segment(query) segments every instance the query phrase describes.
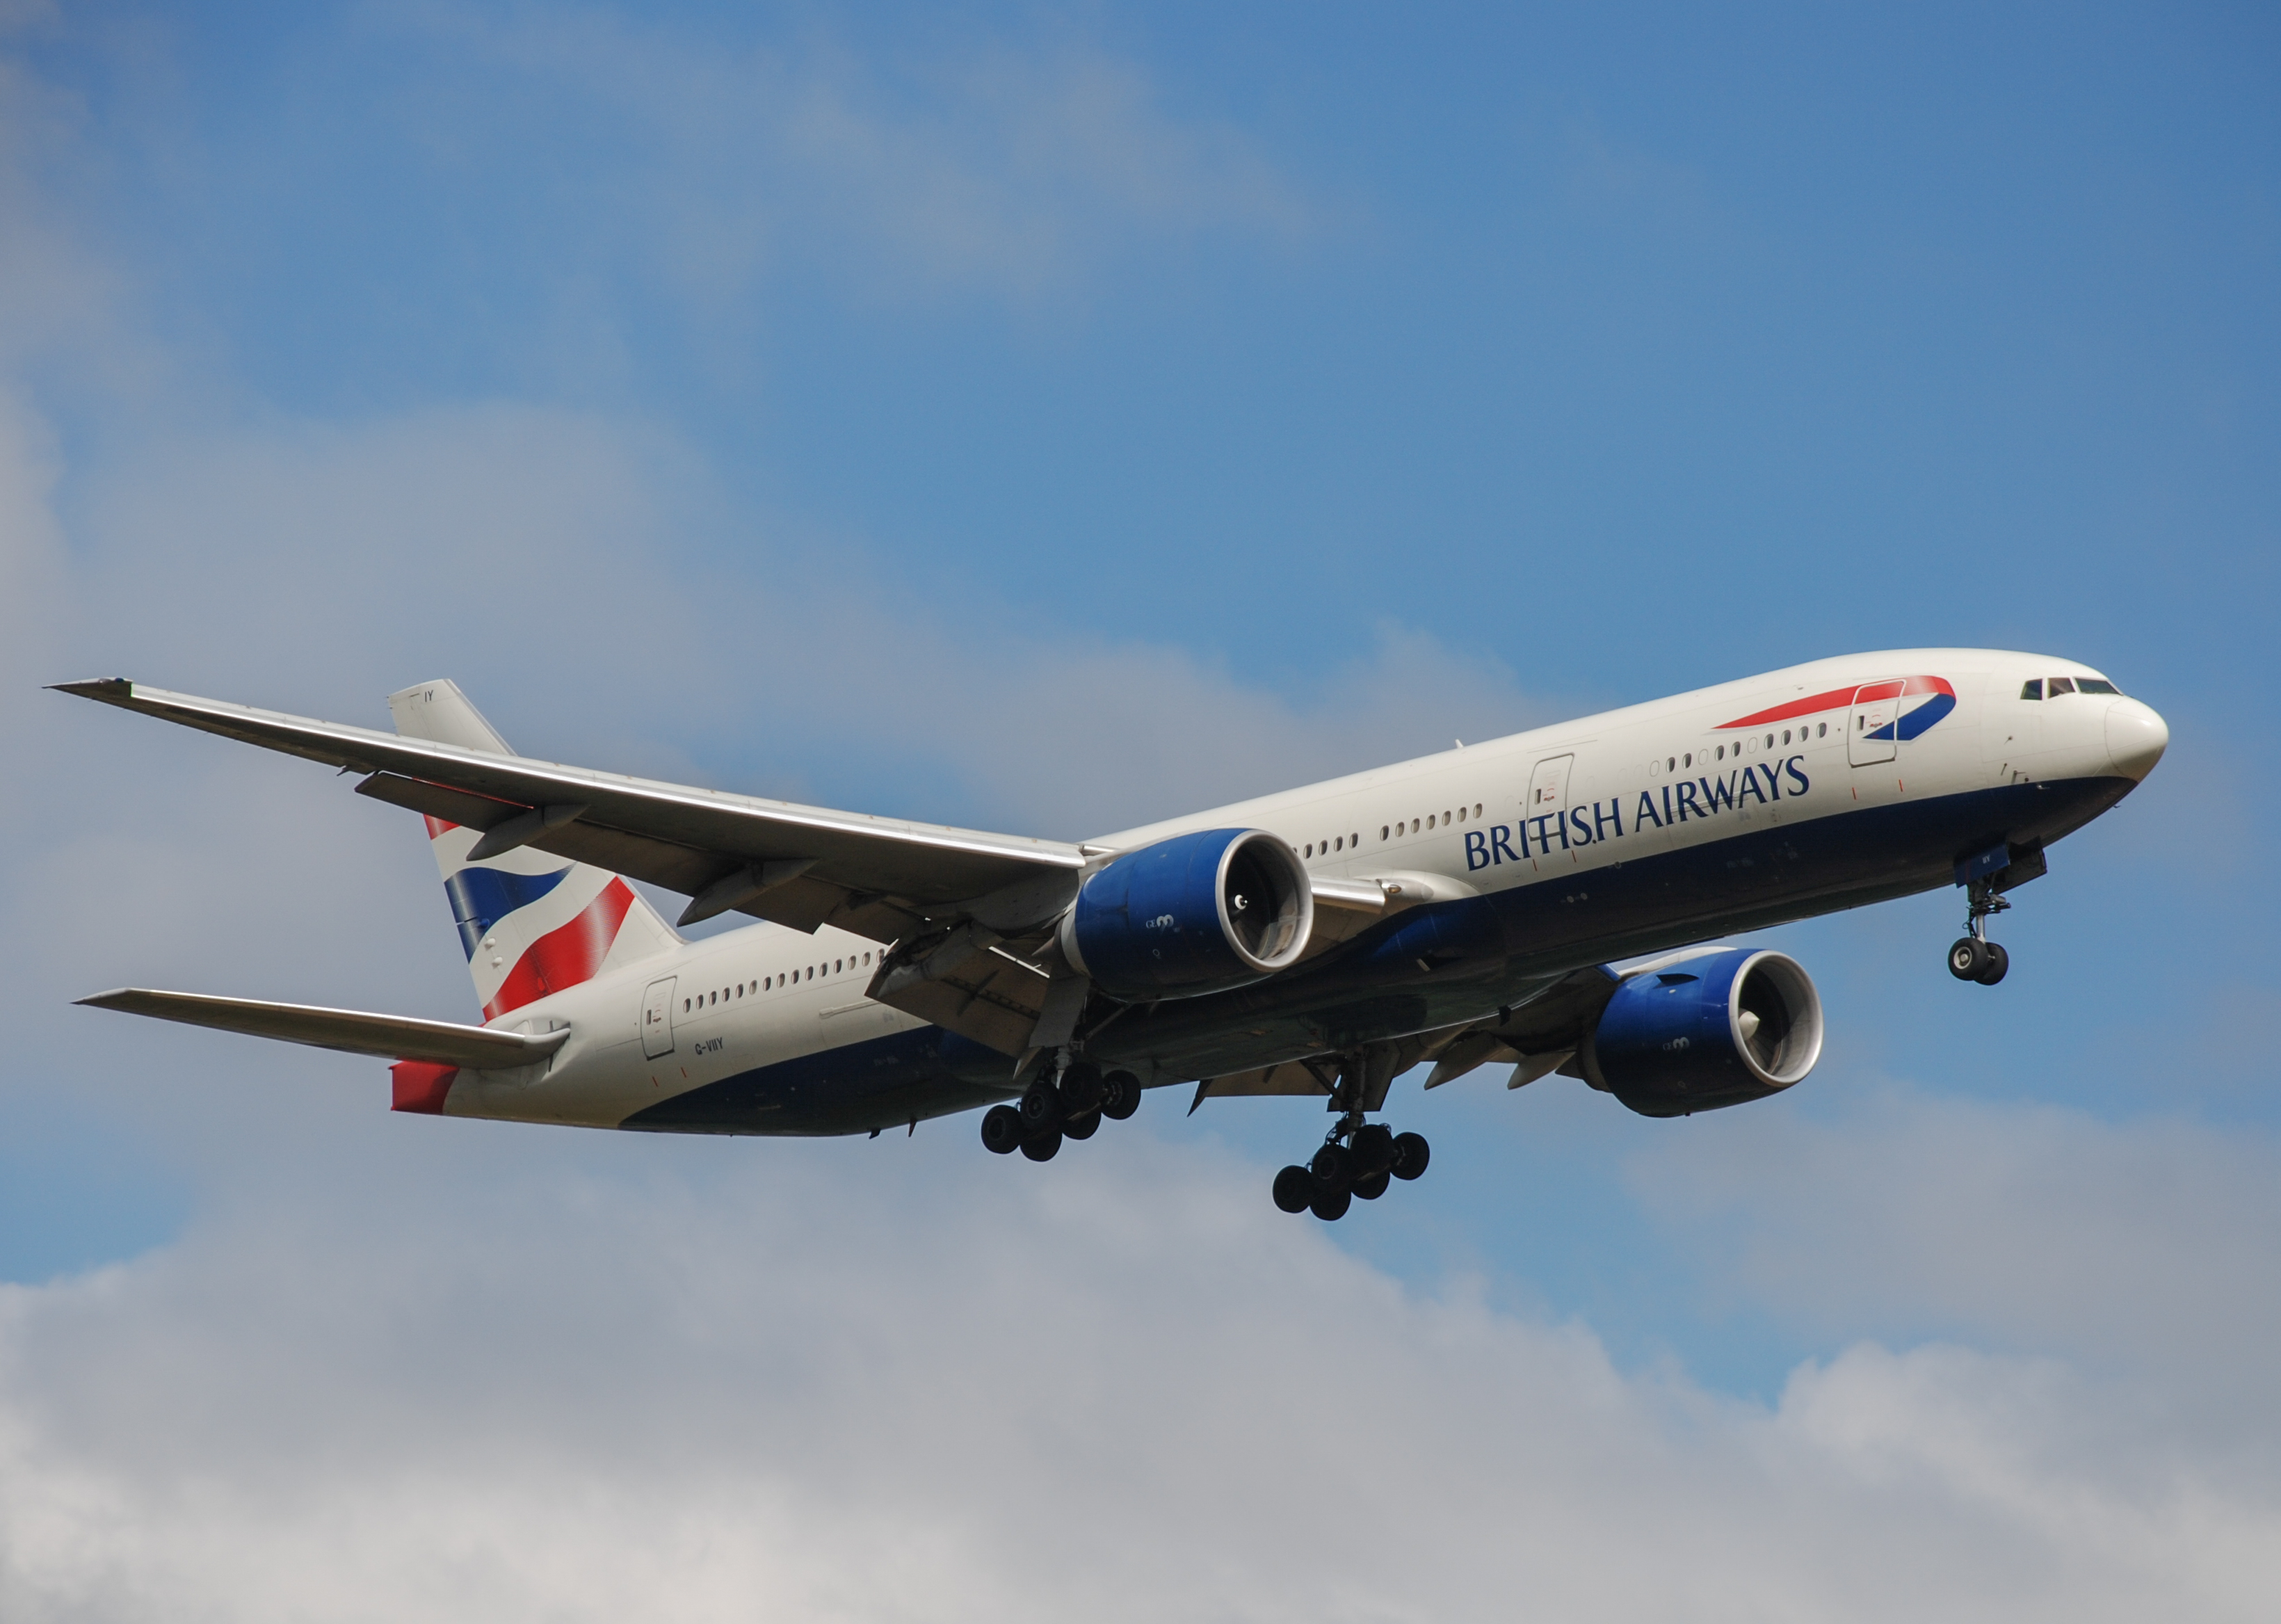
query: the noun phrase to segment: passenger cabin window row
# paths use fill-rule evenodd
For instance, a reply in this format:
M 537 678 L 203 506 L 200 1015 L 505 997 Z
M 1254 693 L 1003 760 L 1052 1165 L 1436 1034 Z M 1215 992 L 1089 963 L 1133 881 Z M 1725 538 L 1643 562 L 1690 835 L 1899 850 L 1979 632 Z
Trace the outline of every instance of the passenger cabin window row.
M 696 1008 L 708 1008 L 753 994 L 778 989 L 793 983 L 815 979 L 819 973 L 827 976 L 872 966 L 873 953 L 867 951 L 859 955 L 852 955 L 763 978 L 757 981 L 737 983 L 731 987 L 684 998 L 683 1013 L 691 1013 Z
M 1445 809 L 1437 815 L 1431 814 L 1381 825 L 1379 839 L 1384 841 L 1473 820 L 1478 820 L 1483 816 L 1483 803 L 1473 803 L 1470 808 L 1463 806 Z M 1349 837 L 1350 844 L 1359 845 L 1359 835 Z
M 2099 678 L 2056 677 L 2047 679 L 2030 679 L 2024 684 L 2021 694 L 2022 700 L 2039 700 L 2071 693 L 2122 697 L 2116 686 L 2109 681 Z
M 1660 762 L 1650 762 L 1649 769 L 1651 777 L 1695 768 L 1697 755 L 1702 756 L 1705 766 L 1744 754 L 1744 741 L 1717 744 L 1710 748 L 1668 756 Z M 1810 727 L 1801 724 L 1794 729 L 1769 730 L 1763 737 L 1763 748 L 1770 751 L 1828 737 L 1828 723 L 1824 722 Z M 1753 752 L 1760 747 L 1759 739 L 1752 739 L 1748 741 Z

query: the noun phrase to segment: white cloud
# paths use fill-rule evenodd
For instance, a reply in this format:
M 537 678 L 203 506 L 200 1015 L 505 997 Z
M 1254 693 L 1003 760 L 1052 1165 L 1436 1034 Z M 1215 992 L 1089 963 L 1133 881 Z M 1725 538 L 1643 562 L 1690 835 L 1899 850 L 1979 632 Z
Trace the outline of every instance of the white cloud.
M 2102 1390 L 2042 1366 L 1947 1349 L 1856 1349 L 1798 1374 L 1776 1410 L 1714 1400 L 1673 1375 L 1616 1371 L 1587 1333 L 1506 1318 L 1466 1295 L 1412 1296 L 1260 1200 L 1256 1171 L 1129 1129 L 1044 1170 L 999 1163 L 948 1142 L 657 1148 L 500 1135 L 434 1159 L 445 1125 L 297 1120 L 298 1159 L 167 1252 L 76 1282 L 0 1293 L 0 1610 L 22 1620 L 70 1617 L 1509 1617 L 1516 1599 L 1563 1618 L 2244 1617 L 2278 1578 L 2273 1495 L 2069 1450 L 2099 1432 Z
M 2055 1351 L 2092 1367 L 2160 1374 L 2176 1425 L 2190 1420 L 2217 1442 L 2250 1413 L 2272 1421 L 2266 1353 L 2281 1334 L 2281 1265 L 2269 1240 L 2281 1227 L 2281 1144 L 2261 1128 L 2223 1128 L 2158 1116 L 2117 1124 L 2054 1106 L 1965 1101 L 1886 1085 L 1824 1117 L 1786 1110 L 1702 1119 L 1698 1132 L 1638 1157 L 1631 1185 L 1734 1290 L 1820 1334 L 1866 1326 L 1904 1336 L 1937 1326 L 2005 1347 Z

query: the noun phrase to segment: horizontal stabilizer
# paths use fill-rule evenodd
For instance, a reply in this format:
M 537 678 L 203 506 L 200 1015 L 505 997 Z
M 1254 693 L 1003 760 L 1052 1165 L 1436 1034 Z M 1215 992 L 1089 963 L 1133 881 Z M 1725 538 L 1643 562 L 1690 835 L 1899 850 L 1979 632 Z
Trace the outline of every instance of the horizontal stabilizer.
M 398 1060 L 417 1060 L 474 1070 L 495 1070 L 531 1064 L 550 1054 L 568 1038 L 568 1028 L 533 1036 L 431 1020 L 261 1001 L 128 987 L 76 1001 L 83 1005 L 356 1054 Z

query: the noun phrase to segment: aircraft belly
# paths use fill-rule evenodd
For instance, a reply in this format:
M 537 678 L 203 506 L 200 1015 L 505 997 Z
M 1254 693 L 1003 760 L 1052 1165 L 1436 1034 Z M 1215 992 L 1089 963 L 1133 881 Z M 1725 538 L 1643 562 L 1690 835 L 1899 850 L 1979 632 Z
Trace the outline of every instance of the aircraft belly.
M 870 1131 L 964 1110 L 1012 1094 L 1012 1062 L 934 1027 L 915 1027 L 750 1068 L 685 1091 L 623 1118 L 621 1127 L 650 1131 L 769 1135 L 832 1135 Z

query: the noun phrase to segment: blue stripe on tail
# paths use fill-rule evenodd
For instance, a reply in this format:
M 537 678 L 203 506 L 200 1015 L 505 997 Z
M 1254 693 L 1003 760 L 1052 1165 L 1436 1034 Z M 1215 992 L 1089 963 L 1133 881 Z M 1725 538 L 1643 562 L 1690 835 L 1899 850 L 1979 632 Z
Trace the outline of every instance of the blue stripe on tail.
M 476 865 L 460 870 L 444 882 L 468 958 L 472 961 L 484 934 L 499 919 L 545 896 L 571 872 L 569 866 L 550 873 L 526 875 Z

